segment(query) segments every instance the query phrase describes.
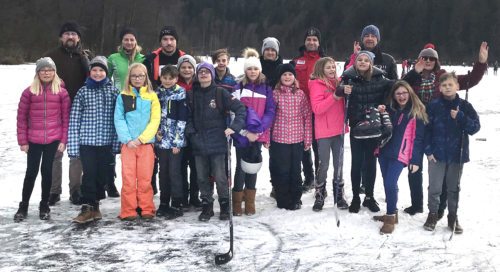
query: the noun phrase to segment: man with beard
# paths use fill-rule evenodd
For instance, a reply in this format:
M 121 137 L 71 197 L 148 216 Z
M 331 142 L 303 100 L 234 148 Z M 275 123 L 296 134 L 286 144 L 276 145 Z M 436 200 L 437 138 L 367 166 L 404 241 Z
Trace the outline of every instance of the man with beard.
M 75 22 L 70 21 L 63 24 L 59 33 L 60 46 L 44 54 L 46 56 L 52 58 L 56 65 L 59 77 L 63 80 L 69 95 L 72 102 L 77 92 L 84 84 L 89 72 L 89 67 L 90 51 L 82 49 L 81 40 L 81 30 L 79 25 Z M 82 172 L 81 161 L 77 158 L 70 158 L 69 175 L 70 201 L 76 205 L 80 205 L 80 188 Z M 62 185 L 62 161 L 63 153 L 57 152 L 54 159 L 53 166 L 53 172 L 52 185 L 48 204 L 52 206 L 60 200 L 60 195 L 62 192 L 61 183 Z

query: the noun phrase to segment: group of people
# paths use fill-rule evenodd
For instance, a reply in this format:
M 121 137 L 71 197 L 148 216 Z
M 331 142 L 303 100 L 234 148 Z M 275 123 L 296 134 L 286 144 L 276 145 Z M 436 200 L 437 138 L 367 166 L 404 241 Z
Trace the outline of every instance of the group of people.
M 481 79 L 487 66 L 488 48 L 486 41 L 481 44 L 478 59 L 470 74 L 458 76 L 440 69 L 438 51 L 429 43 L 420 53 L 414 67 L 399 80 L 394 57 L 382 51 L 380 30 L 372 24 L 364 28 L 342 75 L 338 76 L 336 62 L 321 50 L 321 32 L 313 27 L 307 29 L 297 57 L 285 64 L 279 53 L 280 42 L 274 37 L 264 38 L 260 54 L 254 47 L 243 50 L 243 74 L 236 77 L 228 69 L 230 55 L 226 48 L 217 50 L 212 54 L 212 63 L 200 62 L 177 47 L 178 33 L 172 25 L 162 28 L 159 35 L 160 47 L 143 56 L 134 28 L 121 30 L 118 51 L 107 58 L 103 56 L 91 57 L 90 51 L 82 49 L 80 26 L 74 22 L 66 22 L 60 30 L 60 46 L 37 60 L 34 82 L 23 92 L 18 109 L 17 137 L 21 150 L 27 153 L 27 167 L 21 202 L 13 220 L 19 222 L 27 217 L 29 201 L 41 163 L 42 195 L 38 216 L 43 220 L 50 219 L 50 208 L 61 199 L 61 160 L 66 147 L 70 161 L 70 201 L 82 207 L 73 221 L 80 224 L 102 219 L 98 202 L 107 196 L 120 197 L 114 184 L 115 154 L 121 154 L 122 178 L 120 219 L 129 221 L 141 217 L 147 220 L 154 217 L 177 218 L 190 206 L 200 209 L 199 221 L 207 221 L 214 216 L 214 186 L 217 191 L 221 220 L 229 219 L 231 210 L 234 216 L 256 214 L 255 204 L 257 176 L 262 164 L 262 147 L 269 149 L 269 170 L 277 207 L 290 210 L 301 209 L 301 195 L 314 187 L 314 211 L 321 212 L 327 194 L 326 185 L 331 153 L 334 173 L 332 184 L 335 206 L 357 214 L 362 205 L 372 212 L 381 211 L 374 195 L 377 156 L 383 177 L 387 206 L 386 214 L 372 218 L 383 222 L 381 233 L 392 233 L 397 222 L 398 178 L 407 166 L 412 204 L 403 210 L 411 215 L 423 212 L 422 170 L 424 153 L 429 161 L 428 217 L 423 228 L 433 230 L 448 204 L 448 226 L 457 233 L 463 232 L 457 220 L 458 195 L 463 164 L 469 160 L 468 137 L 480 129 L 479 117 L 470 103 L 458 96 L 457 91 L 475 86 Z M 344 136 L 350 133 L 352 200 L 348 205 L 344 191 L 343 166 Z M 236 149 L 234 184 L 231 190 L 231 143 Z M 152 197 L 157 193 L 156 175 L 159 171 L 160 202 L 157 209 Z

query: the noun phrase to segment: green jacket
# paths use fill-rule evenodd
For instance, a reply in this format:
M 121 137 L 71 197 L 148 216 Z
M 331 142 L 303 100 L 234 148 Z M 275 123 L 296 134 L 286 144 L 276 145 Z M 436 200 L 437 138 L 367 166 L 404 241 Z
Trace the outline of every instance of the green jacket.
M 114 84 L 121 92 L 125 83 L 125 79 L 128 72 L 129 66 L 133 63 L 143 63 L 144 59 L 144 55 L 140 53 L 137 53 L 133 62 L 130 62 L 128 57 L 120 46 L 119 52 L 112 54 L 108 57 L 108 77 L 113 79 Z

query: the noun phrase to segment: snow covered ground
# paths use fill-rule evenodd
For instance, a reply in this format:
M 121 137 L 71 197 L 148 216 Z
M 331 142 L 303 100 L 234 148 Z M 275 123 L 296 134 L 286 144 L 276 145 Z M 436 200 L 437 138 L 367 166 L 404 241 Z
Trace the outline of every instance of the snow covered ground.
M 462 181 L 459 215 L 464 232 L 448 242 L 450 233 L 446 226 L 446 219 L 440 220 L 435 232 L 424 231 L 423 226 L 427 213 L 412 216 L 400 212 L 395 232 L 391 235 L 379 235 L 380 222 L 371 221 L 372 213 L 363 207 L 358 215 L 340 211 L 341 224 L 338 229 L 335 224 L 331 183 L 328 184 L 329 196 L 322 212 L 312 212 L 313 193 L 306 193 L 302 199 L 304 204 L 301 210 L 291 212 L 277 209 L 274 200 L 269 197 L 270 188 L 268 167 L 266 163 L 259 174 L 257 194 L 257 215 L 234 217 L 235 253 L 232 262 L 219 267 L 214 264 L 214 254 L 228 251 L 228 223 L 217 220 L 218 204 L 216 204 L 216 216 L 206 224 L 197 220 L 198 212 L 186 212 L 185 216 L 173 221 L 156 220 L 152 222 L 121 222 L 116 218 L 120 208 L 119 198 L 102 200 L 103 220 L 84 227 L 74 226 L 69 220 L 78 214 L 79 208 L 68 203 L 67 157 L 64 161 L 62 201 L 52 208 L 52 219 L 46 222 L 38 219 L 38 203 L 40 199 L 40 183 L 38 179 L 31 199 L 28 220 L 15 224 L 12 219 L 20 200 L 27 156 L 20 151 L 16 141 L 16 111 L 21 92 L 31 81 L 34 74 L 34 65 L 13 66 L 0 66 L 0 80 L 3 84 L 0 105 L 0 185 L 0 271 L 394 271 L 500 271 L 500 207 L 498 200 L 500 189 L 500 142 L 499 77 L 492 76 L 492 70 L 469 94 L 469 99 L 481 116 L 482 130 L 471 138 L 471 162 L 466 165 Z M 400 178 L 398 207 L 401 211 L 411 203 L 405 171 Z M 382 179 L 378 174 L 374 193 L 384 212 L 385 206 Z M 350 146 L 346 140 L 345 172 L 350 173 Z M 349 203 L 352 196 L 349 176 L 345 174 L 347 199 Z M 445 67 L 465 74 L 468 67 Z M 242 70 L 233 62 L 230 69 L 237 75 Z M 427 188 L 427 177 L 425 173 L 423 186 Z M 265 163 L 269 153 L 263 151 Z M 117 185 L 121 187 L 121 180 L 118 176 Z M 154 203 L 160 203 L 157 195 Z

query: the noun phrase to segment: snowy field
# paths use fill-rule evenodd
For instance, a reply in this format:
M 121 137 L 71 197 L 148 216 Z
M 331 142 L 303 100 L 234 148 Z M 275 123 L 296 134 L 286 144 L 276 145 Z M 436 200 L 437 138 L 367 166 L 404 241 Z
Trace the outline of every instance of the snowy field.
M 265 164 L 258 176 L 257 191 L 257 215 L 234 217 L 235 248 L 233 261 L 218 268 L 214 263 L 214 254 L 228 251 L 228 223 L 218 220 L 218 202 L 216 206 L 216 216 L 206 224 L 197 220 L 198 212 L 191 211 L 175 221 L 156 220 L 149 222 L 122 222 L 117 219 L 120 207 L 119 199 L 106 199 L 101 202 L 102 220 L 84 227 L 73 225 L 70 220 L 78 214 L 79 207 L 70 205 L 68 191 L 68 158 L 64 160 L 62 201 L 52 208 L 52 220 L 44 221 L 38 220 L 38 203 L 40 199 L 40 179 L 38 179 L 32 196 L 27 221 L 14 224 L 13 217 L 19 204 L 26 165 L 26 155 L 19 150 L 16 139 L 16 110 L 21 93 L 30 83 L 34 74 L 35 65 L 0 66 L 0 80 L 3 84 L 0 108 L 0 185 L 0 271 L 396 271 L 500 271 L 500 208 L 498 195 L 500 191 L 500 112 L 499 108 L 500 96 L 498 89 L 500 78 L 492 75 L 492 70 L 469 94 L 469 99 L 480 114 L 482 130 L 471 138 L 471 162 L 465 165 L 460 198 L 459 217 L 465 232 L 448 242 L 450 232 L 447 228 L 446 217 L 439 221 L 435 232 L 425 231 L 422 227 L 428 212 L 411 217 L 401 211 L 411 203 L 405 169 L 399 181 L 399 222 L 393 235 L 379 235 L 380 222 L 371 221 L 374 214 L 362 207 L 358 214 L 351 214 L 346 211 L 339 211 L 341 223 L 338 229 L 335 224 L 331 183 L 332 171 L 329 172 L 328 184 L 329 196 L 322 212 L 312 212 L 313 192 L 303 195 L 303 208 L 297 211 L 287 211 L 276 209 L 274 200 L 268 196 L 271 190 L 267 163 L 268 151 L 263 151 Z M 385 207 L 382 180 L 379 173 L 375 186 L 375 196 L 384 213 Z M 350 146 L 346 140 L 344 172 L 350 173 Z M 349 176 L 345 174 L 347 201 L 351 201 L 352 195 Z M 465 74 L 469 67 L 444 67 L 449 71 L 453 70 Z M 236 74 L 242 73 L 240 66 L 232 63 L 231 70 Z M 423 187 L 427 187 L 427 175 L 425 170 Z M 121 187 L 121 179 L 119 175 L 116 186 Z M 155 195 L 155 204 L 159 205 L 159 197 Z M 428 200 L 425 192 L 424 204 Z

